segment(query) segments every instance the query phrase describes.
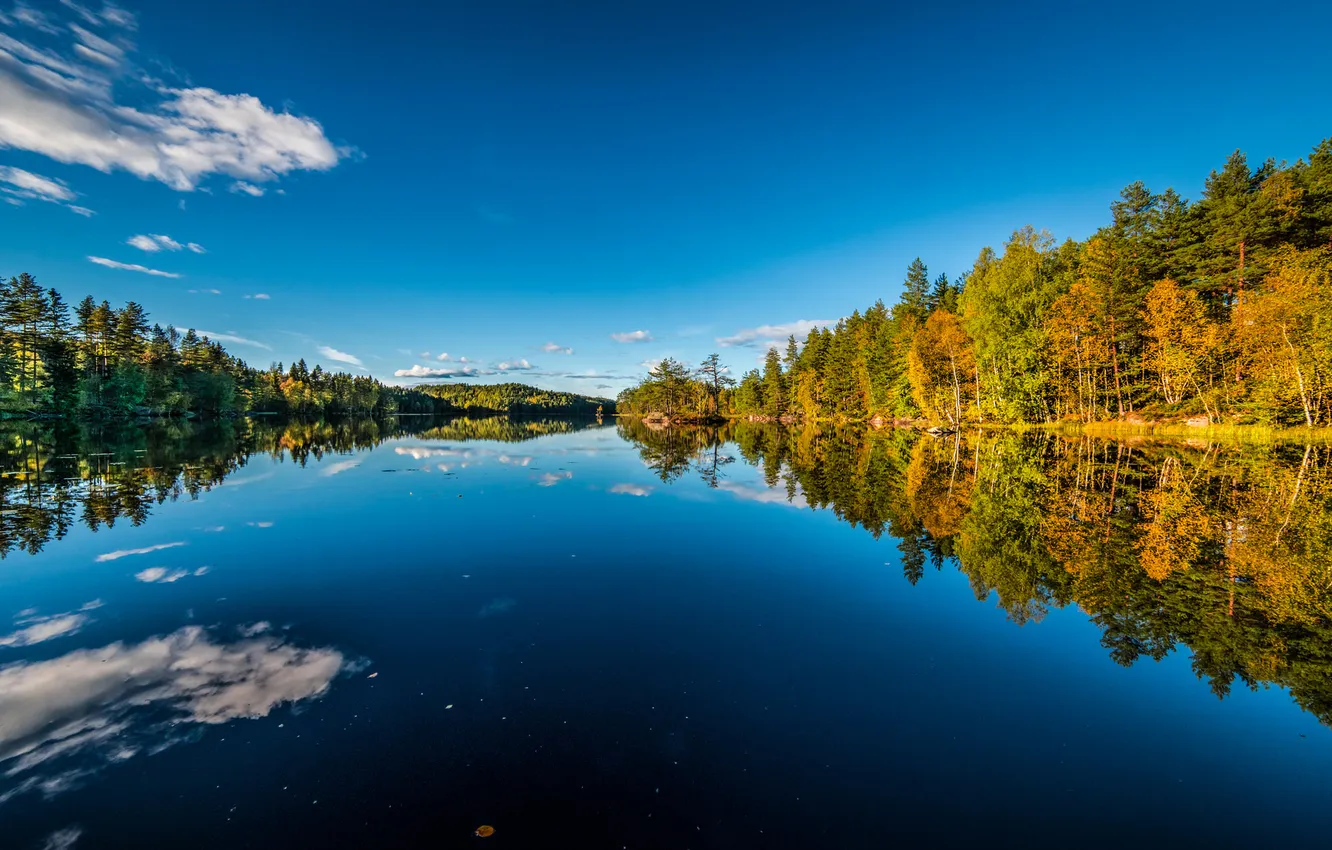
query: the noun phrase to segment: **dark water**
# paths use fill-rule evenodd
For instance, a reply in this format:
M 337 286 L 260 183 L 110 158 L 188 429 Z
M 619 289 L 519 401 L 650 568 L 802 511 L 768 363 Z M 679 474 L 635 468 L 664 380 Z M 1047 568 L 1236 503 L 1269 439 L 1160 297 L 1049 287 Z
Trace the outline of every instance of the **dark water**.
M 579 848 L 1321 846 L 1332 823 L 1332 455 L 1328 448 L 1119 443 L 991 433 L 941 440 L 906 432 L 731 430 L 660 432 L 630 423 L 467 421 L 411 424 L 162 426 L 70 434 L 30 427 L 5 431 L 0 529 L 0 847 L 575 847 Z

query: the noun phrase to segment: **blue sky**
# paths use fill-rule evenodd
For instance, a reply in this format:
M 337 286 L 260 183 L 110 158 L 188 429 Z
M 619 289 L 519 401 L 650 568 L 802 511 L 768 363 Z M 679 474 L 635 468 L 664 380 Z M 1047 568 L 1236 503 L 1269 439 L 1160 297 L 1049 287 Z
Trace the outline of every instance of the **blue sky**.
M 0 274 L 29 271 L 67 296 L 141 301 L 155 321 L 210 331 L 253 365 L 304 359 L 403 382 L 433 371 L 612 395 L 662 355 L 695 362 L 715 349 L 738 371 L 756 364 L 766 340 L 897 296 L 906 265 L 919 254 L 935 274 L 964 272 L 984 244 L 997 245 L 1024 223 L 1081 239 L 1102 223 L 1119 188 L 1137 179 L 1196 198 L 1205 174 L 1238 147 L 1255 159 L 1298 159 L 1327 134 L 1332 12 L 1325 4 L 1152 3 L 898 4 L 867 2 L 398 2 L 247 0 L 125 3 L 0 0 L 0 214 Z

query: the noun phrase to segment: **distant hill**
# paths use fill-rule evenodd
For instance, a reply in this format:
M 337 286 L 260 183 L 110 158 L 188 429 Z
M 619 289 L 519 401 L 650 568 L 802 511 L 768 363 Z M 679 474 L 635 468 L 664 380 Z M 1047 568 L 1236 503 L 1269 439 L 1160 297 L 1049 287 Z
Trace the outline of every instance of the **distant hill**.
M 518 383 L 488 384 L 472 384 L 450 383 L 416 387 L 422 392 L 472 413 L 595 415 L 599 413 L 610 415 L 615 412 L 615 402 L 610 399 L 549 390 Z

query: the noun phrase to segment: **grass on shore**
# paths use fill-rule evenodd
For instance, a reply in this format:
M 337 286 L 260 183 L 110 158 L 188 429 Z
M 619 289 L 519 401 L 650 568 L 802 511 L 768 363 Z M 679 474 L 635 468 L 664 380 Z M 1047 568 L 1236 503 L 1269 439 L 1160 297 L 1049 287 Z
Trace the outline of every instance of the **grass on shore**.
M 1207 426 L 1191 426 L 1180 423 L 1134 423 L 1119 421 L 1101 421 L 1088 423 L 1068 422 L 1000 426 L 1011 429 L 1040 430 L 1071 436 L 1094 436 L 1112 438 L 1135 437 L 1190 438 L 1214 441 L 1252 443 L 1321 443 L 1332 442 L 1332 428 L 1278 427 L 1260 424 L 1215 423 Z

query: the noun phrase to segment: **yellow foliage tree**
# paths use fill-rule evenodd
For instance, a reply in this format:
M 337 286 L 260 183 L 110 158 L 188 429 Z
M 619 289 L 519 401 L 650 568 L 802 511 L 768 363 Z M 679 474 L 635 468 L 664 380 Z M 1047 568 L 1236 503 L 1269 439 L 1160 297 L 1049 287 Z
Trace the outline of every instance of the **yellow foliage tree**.
M 973 394 L 975 359 L 970 339 L 956 315 L 945 310 L 935 310 L 914 339 L 908 354 L 908 373 L 913 398 L 927 418 L 946 419 L 955 424 L 963 419 L 963 398 Z
M 1143 497 L 1140 507 L 1147 521 L 1146 531 L 1137 542 L 1136 547 L 1142 568 L 1153 580 L 1162 581 L 1174 572 L 1186 570 L 1198 559 L 1204 543 L 1216 533 L 1211 518 L 1193 491 L 1191 484 L 1185 477 L 1179 459 L 1168 457 L 1163 461 L 1157 487 Z
M 1207 318 L 1203 304 L 1196 293 L 1182 288 L 1174 280 L 1166 279 L 1154 284 L 1145 299 L 1143 313 L 1146 358 L 1150 369 L 1156 373 L 1162 394 L 1168 403 L 1177 404 L 1185 398 L 1191 389 L 1196 391 L 1206 407 L 1210 419 L 1211 411 L 1203 386 L 1210 382 L 1210 371 L 1220 344 L 1219 328 Z
M 1069 291 L 1055 301 L 1046 320 L 1046 328 L 1051 344 L 1051 355 L 1059 370 L 1062 394 L 1066 403 L 1085 421 L 1091 421 L 1098 407 L 1096 387 L 1099 378 L 1103 380 L 1112 363 L 1111 341 L 1103 323 L 1105 304 L 1096 289 L 1082 279 L 1072 285 Z
M 1232 326 L 1237 351 L 1241 352 L 1256 380 L 1258 394 L 1279 410 L 1298 402 L 1307 427 L 1327 421 L 1332 387 L 1332 290 L 1332 254 L 1324 248 L 1304 251 L 1288 250 L 1278 256 L 1262 290 L 1232 312 Z

